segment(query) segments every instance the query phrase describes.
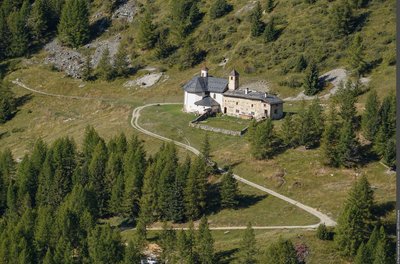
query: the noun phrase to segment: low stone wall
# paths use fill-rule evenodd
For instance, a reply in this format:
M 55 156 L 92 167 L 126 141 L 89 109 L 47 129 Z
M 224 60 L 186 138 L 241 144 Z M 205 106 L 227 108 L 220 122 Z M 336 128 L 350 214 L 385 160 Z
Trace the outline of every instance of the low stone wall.
M 228 135 L 237 136 L 241 136 L 246 133 L 248 128 L 247 127 L 240 131 L 229 130 L 220 128 L 213 127 L 201 124 L 199 124 L 195 122 L 191 122 L 190 121 L 189 126 L 192 127 L 200 129 L 217 133 L 220 133 Z

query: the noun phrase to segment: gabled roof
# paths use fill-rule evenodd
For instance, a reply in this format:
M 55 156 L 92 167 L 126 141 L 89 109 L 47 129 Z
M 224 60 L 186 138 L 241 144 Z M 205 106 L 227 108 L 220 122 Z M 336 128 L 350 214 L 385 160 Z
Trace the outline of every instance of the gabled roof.
M 192 93 L 209 92 L 222 93 L 227 89 L 228 81 L 227 79 L 212 77 L 204 77 L 196 76 L 183 86 L 183 89 L 187 92 Z
M 246 90 L 238 89 L 236 90 L 232 90 L 234 91 L 229 90 L 224 93 L 224 96 L 231 97 L 248 99 L 253 100 L 257 100 L 265 102 L 269 104 L 280 104 L 284 102 L 278 97 L 274 95 L 268 94 L 264 92 L 254 91 L 248 90 L 247 94 L 246 95 Z
M 229 76 L 239 76 L 239 73 L 234 69 L 233 69 L 230 74 Z
M 214 100 L 214 99 L 209 96 L 207 96 L 205 97 L 200 100 L 196 102 L 195 101 L 195 105 L 206 106 L 211 107 L 215 106 L 219 106 L 219 103 Z

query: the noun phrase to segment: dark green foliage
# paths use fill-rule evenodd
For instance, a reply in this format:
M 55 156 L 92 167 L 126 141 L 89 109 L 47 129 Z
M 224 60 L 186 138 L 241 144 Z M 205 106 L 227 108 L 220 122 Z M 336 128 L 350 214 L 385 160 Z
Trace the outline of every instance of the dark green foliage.
M 278 32 L 276 28 L 275 27 L 274 18 L 272 17 L 269 22 L 265 25 L 265 28 L 263 33 L 264 41 L 267 42 L 272 42 L 276 40 L 278 36 Z
M 391 168 L 395 168 L 396 166 L 396 139 L 394 138 L 392 138 L 388 140 L 387 141 L 385 150 L 383 154 L 383 160 L 385 164 Z
M 335 241 L 339 249 L 344 255 L 353 256 L 357 253 L 357 250 L 361 243 L 367 240 L 371 231 L 371 224 L 373 220 L 372 210 L 373 202 L 373 192 L 366 177 L 362 176 L 354 185 L 350 191 L 342 212 L 339 217 L 336 229 Z
M 351 0 L 350 2 L 352 6 L 352 7 L 357 8 L 362 8 L 367 6 L 369 1 L 370 0 Z
M 50 16 L 50 12 L 49 8 L 48 1 L 44 0 L 36 0 L 34 5 L 33 5 L 30 17 L 30 27 L 32 31 L 33 38 L 38 42 L 43 42 L 45 38 L 49 31 L 49 26 L 50 22 L 49 20 Z
M 191 220 L 197 219 L 203 214 L 206 207 L 207 181 L 207 174 L 206 165 L 204 159 L 198 156 L 194 161 L 190 169 L 187 180 L 185 190 L 184 188 L 185 208 L 187 217 Z
M 344 36 L 349 34 L 352 32 L 353 28 L 353 20 L 354 20 L 352 8 L 351 7 L 347 0 L 340 0 L 342 1 L 335 2 L 332 7 L 330 11 L 330 13 L 333 29 L 336 35 L 340 36 Z
M 275 1 L 273 0 L 267 0 L 266 11 L 269 13 L 271 13 L 273 10 L 275 6 Z
M 215 2 L 214 0 L 210 8 L 210 15 L 211 19 L 215 19 L 223 16 L 228 13 L 232 10 L 232 6 L 228 4 L 226 0 L 216 0 Z
M 206 217 L 202 217 L 201 221 L 200 222 L 198 233 L 196 239 L 196 249 L 200 263 L 207 264 L 212 264 L 214 263 L 213 258 L 214 260 L 214 241 L 211 234 L 210 229 L 209 231 L 208 221 Z
M 316 237 L 321 240 L 329 240 L 331 239 L 331 235 L 327 228 L 325 224 L 320 224 L 317 229 L 316 233 Z
M 252 264 L 257 263 L 257 258 L 256 260 L 257 252 L 256 241 L 254 231 L 250 222 L 249 222 L 247 226 L 246 230 L 241 241 L 238 259 L 239 263 L 246 264 Z
M 144 50 L 153 48 L 157 41 L 156 27 L 153 23 L 152 20 L 153 20 L 152 16 L 151 11 L 147 9 L 142 16 L 142 17 L 139 22 L 139 29 L 136 40 L 139 47 L 143 49 Z
M 271 158 L 275 151 L 274 146 L 276 142 L 277 138 L 274 132 L 274 127 L 271 119 L 266 119 L 266 120 L 256 124 L 256 127 L 248 128 L 254 131 L 250 131 L 249 138 L 251 149 L 253 156 L 257 159 L 262 159 Z
M 187 69 L 192 67 L 198 64 L 203 58 L 203 52 L 199 51 L 195 43 L 194 39 L 190 38 L 184 42 L 183 48 L 180 51 L 180 64 L 179 66 L 181 70 Z
M 337 147 L 339 163 L 343 166 L 348 168 L 356 166 L 360 160 L 360 146 L 355 133 L 353 126 L 353 124 L 348 121 L 345 121 L 340 130 L 340 135 Z
M 199 10 L 197 5 L 197 1 L 192 0 L 186 1 L 188 0 L 177 0 L 175 1 L 171 1 L 171 28 L 172 32 L 175 36 L 178 43 L 179 43 L 190 34 L 199 23 L 202 17 L 202 15 Z
M 296 62 L 295 69 L 296 72 L 300 72 L 304 71 L 307 67 L 308 64 L 307 61 L 303 55 L 301 54 L 298 58 Z
M 360 247 L 358 248 L 356 258 L 355 256 L 354 263 L 357 264 L 363 264 L 372 263 L 372 259 L 371 258 L 370 253 L 366 245 L 363 244 L 365 243 L 361 243 Z
M 165 221 L 163 224 L 163 229 L 160 235 L 160 246 L 162 247 L 163 251 L 161 255 L 161 259 L 164 263 L 168 263 L 169 261 L 173 259 L 173 255 L 176 247 L 176 231 L 169 227 Z
M 117 53 L 115 57 L 114 66 L 114 68 L 115 76 L 120 77 L 127 77 L 129 74 L 129 63 L 126 51 L 126 49 L 124 46 L 120 45 Z
M 390 248 L 389 241 L 387 237 L 387 235 L 383 226 L 382 225 L 379 231 L 379 239 L 376 246 L 374 253 L 373 262 L 373 264 L 387 264 L 394 263 L 394 261 L 391 255 L 390 254 Z
M 365 71 L 367 67 L 367 63 L 365 62 L 364 55 L 365 57 L 364 52 L 365 48 L 362 42 L 363 42 L 362 38 L 360 34 L 356 34 L 349 48 L 348 53 L 348 62 L 350 70 L 351 71 L 357 76 L 362 76 Z
M 99 142 L 100 141 L 102 140 L 98 134 L 92 126 L 87 126 L 85 129 L 83 143 L 82 150 L 85 161 L 89 163 L 92 158 L 93 153 L 95 148 Z
M 128 244 L 127 248 L 125 249 L 125 253 L 123 263 L 124 264 L 140 263 L 141 259 L 141 256 L 139 248 L 135 244 L 132 240 Z
M 142 196 L 140 202 L 140 208 L 139 219 L 147 225 L 153 222 L 155 217 L 154 215 L 156 211 L 156 195 L 155 197 L 156 187 L 155 168 L 154 164 L 150 164 L 152 165 L 148 166 L 144 178 L 144 183 L 142 192 Z
M 331 105 L 328 117 L 327 124 L 324 131 L 321 142 L 321 146 L 324 154 L 324 160 L 327 165 L 335 167 L 339 166 L 340 164 L 338 149 L 338 145 L 340 133 L 339 135 L 338 131 L 339 129 L 338 116 L 334 105 Z
M 205 135 L 202 146 L 201 151 L 201 153 L 206 160 L 208 160 L 210 157 L 211 148 L 209 140 L 208 134 L 205 134 Z
M 295 137 L 294 135 L 295 131 L 295 129 L 292 114 L 289 113 L 288 112 L 283 120 L 283 122 L 281 128 L 281 133 L 280 133 L 283 144 L 284 143 L 286 147 L 293 147 L 295 143 L 294 141 Z
M 238 204 L 238 183 L 233 176 L 233 174 L 231 170 L 227 170 L 229 171 L 222 176 L 220 195 L 221 195 L 221 206 L 224 208 L 235 208 Z
M 103 226 L 96 226 L 91 232 L 88 238 L 89 252 L 91 263 L 117 263 L 123 259 L 124 250 L 119 231 L 110 229 L 112 228 L 108 225 Z
M 265 26 L 261 19 L 262 17 L 262 8 L 260 2 L 257 2 L 257 3 L 250 15 L 251 29 L 251 36 L 253 37 L 257 37 L 261 35 L 264 30 L 264 26 Z
M 11 37 L 8 49 L 9 56 L 14 57 L 22 56 L 26 54 L 28 50 L 29 44 L 29 35 L 27 25 L 27 11 L 29 14 L 29 4 L 26 0 L 24 6 L 18 11 L 13 11 L 8 17 L 7 21 L 9 30 Z
M 343 121 L 352 123 L 353 125 L 355 124 L 356 114 L 356 109 L 355 104 L 357 101 L 356 95 L 354 91 L 354 87 L 353 82 L 349 81 L 343 86 L 339 87 L 339 91 L 336 95 L 337 99 L 339 102 L 339 107 L 340 109 L 339 114 Z
M 0 82 L 0 124 L 2 124 L 11 119 L 16 109 L 15 104 L 15 100 L 14 95 L 11 91 L 8 86 Z
M 2 60 L 8 56 L 9 50 L 10 41 L 11 41 L 10 37 L 10 33 L 9 28 L 7 22 L 7 17 L 3 9 L 0 9 L 0 36 L 2 36 L 0 39 L 0 60 Z
M 380 102 L 378 101 L 378 97 L 376 91 L 374 90 L 372 91 L 371 91 L 367 98 L 367 100 L 365 106 L 365 111 L 363 112 L 362 119 L 362 123 L 361 123 L 363 134 L 365 138 L 371 141 L 373 141 L 378 131 L 379 127 L 380 119 L 379 114 Z
M 284 240 L 280 237 L 279 240 L 271 245 L 268 249 L 266 255 L 265 262 L 263 263 L 274 264 L 297 264 L 299 263 L 297 259 L 296 252 L 292 242 L 289 240 Z
M 84 44 L 88 41 L 90 36 L 89 23 L 89 13 L 87 0 L 68 0 L 64 6 L 63 5 L 62 12 L 60 22 L 58 26 L 58 36 L 60 41 L 65 45 L 70 46 L 76 48 Z
M 112 64 L 111 65 L 109 49 L 107 48 L 105 48 L 96 69 L 96 74 L 100 79 L 108 81 L 112 81 L 115 76 L 114 68 Z
M 309 96 L 315 95 L 320 89 L 319 76 L 319 72 L 316 64 L 312 62 L 308 65 L 308 67 L 305 73 L 305 78 L 303 84 L 304 89 L 305 89 L 304 93 Z
M 82 78 L 84 81 L 88 81 L 93 80 L 93 70 L 91 64 L 91 58 L 90 56 L 86 56 L 85 61 L 85 63 L 82 70 Z
M 168 41 L 168 36 L 166 32 L 161 32 L 158 38 L 158 40 L 155 49 L 155 54 L 156 58 L 160 59 L 164 59 L 168 57 L 171 53 L 172 49 L 172 47 Z

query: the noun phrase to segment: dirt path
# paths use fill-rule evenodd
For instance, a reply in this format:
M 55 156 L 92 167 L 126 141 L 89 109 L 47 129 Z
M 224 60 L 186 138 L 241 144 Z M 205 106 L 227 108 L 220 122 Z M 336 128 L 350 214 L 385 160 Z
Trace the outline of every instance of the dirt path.
M 278 226 L 255 226 L 252 228 L 261 230 L 278 229 L 316 229 L 322 222 L 327 226 L 335 226 L 336 222 L 328 216 L 311 207 L 310 207 L 290 198 L 280 194 L 272 190 L 247 180 L 235 174 L 235 179 L 245 184 L 283 200 L 315 216 L 320 219 L 320 222 L 312 225 Z M 131 126 L 137 130 L 149 136 L 168 142 L 173 142 L 178 146 L 190 151 L 196 155 L 200 155 L 200 151 L 191 146 L 162 136 L 147 130 L 143 128 L 139 125 L 140 111 L 146 107 L 158 105 L 181 105 L 181 103 L 155 103 L 153 104 L 149 104 L 138 107 L 133 110 L 131 120 Z M 101 98 L 74 96 L 61 95 L 45 92 L 33 89 L 16 79 L 13 83 L 32 92 L 47 96 L 50 96 L 60 98 L 79 99 L 84 100 L 106 100 Z M 213 227 L 212 230 L 241 230 L 246 228 L 246 226 L 230 226 L 226 227 Z M 161 230 L 158 228 L 149 228 L 149 230 Z M 179 230 L 183 228 L 175 228 Z

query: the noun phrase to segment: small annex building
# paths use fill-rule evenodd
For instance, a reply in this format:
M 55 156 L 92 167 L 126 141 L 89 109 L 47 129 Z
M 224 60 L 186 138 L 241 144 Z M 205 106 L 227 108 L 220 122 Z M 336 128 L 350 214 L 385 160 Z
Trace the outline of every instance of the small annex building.
M 253 118 L 260 119 L 264 118 L 279 119 L 283 117 L 283 101 L 275 95 L 271 95 L 267 93 L 258 91 L 252 91 L 247 88 L 243 89 L 239 89 L 239 73 L 234 70 L 229 74 L 228 79 L 209 76 L 207 67 L 202 67 L 200 76 L 196 76 L 183 86 L 184 94 L 184 111 L 192 113 L 202 114 L 206 112 L 222 113 L 231 116 L 246 118 Z

